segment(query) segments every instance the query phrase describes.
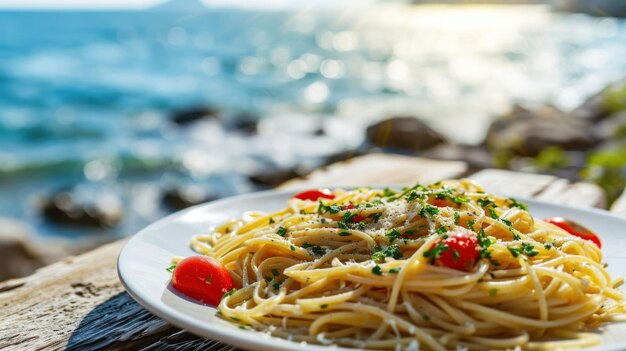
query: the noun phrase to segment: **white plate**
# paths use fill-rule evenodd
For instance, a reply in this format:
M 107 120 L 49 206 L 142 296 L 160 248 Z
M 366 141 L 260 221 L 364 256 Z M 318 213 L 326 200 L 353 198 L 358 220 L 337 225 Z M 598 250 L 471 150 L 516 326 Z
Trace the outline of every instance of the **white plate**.
M 269 336 L 263 333 L 240 329 L 235 325 L 216 317 L 214 308 L 195 302 L 176 292 L 169 284 L 170 274 L 165 269 L 174 255 L 187 256 L 195 254 L 189 247 L 189 241 L 193 235 L 208 232 L 209 228 L 240 216 L 247 210 L 275 211 L 285 207 L 286 200 L 296 193 L 292 191 L 273 192 L 275 191 L 257 193 L 225 199 L 194 207 L 171 215 L 149 226 L 131 238 L 121 251 L 118 261 L 118 273 L 121 281 L 131 296 L 144 307 L 156 315 L 173 324 L 197 335 L 210 338 L 251 350 L 282 350 L 287 351 L 300 350 L 304 351 L 353 350 L 344 348 L 301 344 Z M 542 218 L 560 216 L 576 220 L 598 233 L 602 239 L 604 259 L 609 265 L 608 270 L 614 276 L 626 276 L 626 221 L 601 210 L 586 210 L 546 203 L 528 199 L 524 199 L 535 217 Z M 603 345 L 589 350 L 603 351 L 616 350 L 626 350 L 626 323 L 616 323 L 609 326 L 603 336 Z

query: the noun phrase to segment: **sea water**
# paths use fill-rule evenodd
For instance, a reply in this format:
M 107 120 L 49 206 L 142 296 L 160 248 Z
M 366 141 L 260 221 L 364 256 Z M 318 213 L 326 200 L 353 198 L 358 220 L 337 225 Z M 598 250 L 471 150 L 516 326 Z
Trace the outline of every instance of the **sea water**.
M 162 188 L 170 182 L 191 182 L 223 196 L 256 190 L 246 176 L 267 169 L 287 168 L 299 165 L 314 167 L 323 157 L 361 145 L 365 126 L 390 114 L 415 114 L 454 142 L 480 144 L 490 121 L 517 101 L 531 106 L 550 102 L 568 111 L 610 82 L 626 77 L 626 24 L 623 20 L 553 13 L 543 6 L 479 7 L 438 7 L 391 4 L 356 8 L 301 9 L 285 11 L 215 8 L 187 13 L 159 11 L 97 12 L 0 12 L 0 216 L 17 218 L 31 223 L 42 236 L 102 235 L 102 230 L 64 228 L 44 221 L 37 211 L 37 203 L 49 193 L 79 184 L 77 195 L 91 201 L 108 201 L 124 208 L 125 218 L 120 226 L 104 231 L 105 236 L 130 234 L 169 211 L 159 204 Z M 173 110 L 205 105 L 222 111 L 222 121 L 209 120 L 182 129 L 169 121 Z M 228 124 L 244 114 L 261 119 L 256 136 L 230 130 Z

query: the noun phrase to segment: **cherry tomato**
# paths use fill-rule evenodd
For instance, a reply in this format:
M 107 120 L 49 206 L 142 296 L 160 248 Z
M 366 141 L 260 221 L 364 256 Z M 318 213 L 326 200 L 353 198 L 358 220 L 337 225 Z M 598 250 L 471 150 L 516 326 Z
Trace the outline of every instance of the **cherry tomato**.
M 179 262 L 173 272 L 172 279 L 172 283 L 174 288 L 183 294 L 187 296 L 213 306 L 217 306 L 225 293 L 233 289 L 233 282 L 229 273 L 220 262 L 210 257 L 204 256 L 191 256 Z
M 315 201 L 319 199 L 320 198 L 333 199 L 336 197 L 335 196 L 330 190 L 326 189 L 314 189 L 310 190 L 307 190 L 299 193 L 293 196 L 293 198 L 297 198 L 303 200 L 308 200 Z
M 581 238 L 587 240 L 591 241 L 595 244 L 601 249 L 601 241 L 597 235 L 592 231 L 576 222 L 565 219 L 561 217 L 554 217 L 552 218 L 544 219 L 545 222 L 552 224 L 564 230 L 573 235 Z
M 352 218 L 352 223 L 357 223 L 362 221 L 368 218 L 360 215 L 357 215 Z M 354 205 L 352 203 L 348 203 L 348 205 L 342 206 L 343 211 L 344 210 L 347 210 L 354 209 Z
M 467 271 L 471 270 L 479 257 L 479 253 L 477 250 L 478 243 L 476 234 L 464 228 L 458 228 L 448 233 L 448 238 L 436 241 L 433 248 L 439 243 L 442 243 L 450 249 L 443 251 L 435 262 L 436 265 L 438 265 L 454 269 Z

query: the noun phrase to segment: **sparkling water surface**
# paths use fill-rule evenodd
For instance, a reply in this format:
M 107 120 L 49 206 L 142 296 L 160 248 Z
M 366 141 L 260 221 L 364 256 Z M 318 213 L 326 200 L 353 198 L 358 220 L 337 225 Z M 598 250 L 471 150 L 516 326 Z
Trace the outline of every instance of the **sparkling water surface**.
M 119 227 L 104 231 L 105 235 L 127 235 L 168 212 L 159 202 L 162 187 L 179 182 L 207 187 L 222 197 L 255 189 L 246 176 L 264 170 L 302 165 L 312 168 L 328 155 L 360 146 L 365 126 L 392 113 L 414 114 L 456 143 L 480 144 L 490 121 L 517 101 L 534 106 L 550 102 L 567 111 L 607 84 L 626 76 L 626 24 L 623 20 L 553 13 L 543 6 L 466 7 L 409 6 L 394 4 L 355 8 L 327 8 L 323 10 L 271 11 L 215 8 L 189 14 L 158 11 L 122 12 L 0 12 L 0 216 L 20 218 L 33 225 L 42 238 L 53 236 L 75 237 L 102 230 L 70 229 L 46 223 L 35 208 L 39 198 L 52 191 L 79 183 L 77 194 L 87 201 L 107 202 L 125 208 L 125 219 Z M 222 111 L 221 120 L 206 120 L 188 127 L 179 127 L 168 121 L 172 111 L 195 106 L 210 106 Z M 258 134 L 248 136 L 232 126 L 244 118 L 259 118 Z

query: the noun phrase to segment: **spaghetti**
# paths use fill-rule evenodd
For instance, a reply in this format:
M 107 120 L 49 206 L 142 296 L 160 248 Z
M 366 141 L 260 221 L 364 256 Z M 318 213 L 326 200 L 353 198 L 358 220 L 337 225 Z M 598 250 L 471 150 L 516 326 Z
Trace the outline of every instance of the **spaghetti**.
M 602 263 L 601 249 L 592 242 L 571 235 L 558 227 L 533 218 L 524 205 L 514 200 L 486 193 L 481 187 L 467 180 L 453 180 L 426 186 L 418 185 L 398 191 L 363 188 L 349 191 L 339 190 L 318 199 L 289 199 L 287 208 L 274 213 L 248 212 L 240 219 L 226 223 L 207 235 L 199 235 L 192 238 L 191 247 L 198 253 L 212 257 L 223 263 L 239 290 L 227 293 L 218 306 L 219 314 L 242 327 L 264 331 L 293 341 L 358 348 L 392 350 L 443 350 L 465 348 L 473 350 L 512 349 L 518 347 L 531 350 L 586 347 L 600 343 L 599 334 L 589 331 L 605 322 L 621 320 L 625 311 L 624 296 L 618 288 L 624 280 L 611 278 Z

